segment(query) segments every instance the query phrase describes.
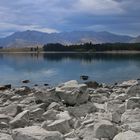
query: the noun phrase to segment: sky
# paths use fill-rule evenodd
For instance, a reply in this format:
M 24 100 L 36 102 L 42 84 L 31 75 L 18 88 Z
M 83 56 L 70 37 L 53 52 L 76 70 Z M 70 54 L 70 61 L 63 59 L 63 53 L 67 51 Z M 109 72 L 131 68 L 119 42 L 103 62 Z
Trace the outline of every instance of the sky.
M 54 32 L 79 31 L 108 31 L 113 33 L 130 35 L 135 36 L 140 35 L 140 0 L 0 0 L 0 37 L 4 37 L 18 31 L 35 30 L 50 33 Z

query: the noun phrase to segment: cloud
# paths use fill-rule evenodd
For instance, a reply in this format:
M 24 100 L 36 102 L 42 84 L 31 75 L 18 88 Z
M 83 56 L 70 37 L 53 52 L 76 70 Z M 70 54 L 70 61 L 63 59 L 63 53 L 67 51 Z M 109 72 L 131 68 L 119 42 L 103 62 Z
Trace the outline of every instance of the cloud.
M 20 31 L 28 29 L 41 31 L 48 32 L 69 31 L 74 30 L 93 30 L 97 31 L 102 29 L 107 30 L 114 32 L 120 32 L 131 34 L 138 34 L 139 30 L 140 18 L 140 1 L 138 0 L 81 0 L 26 0 L 17 0 L 13 1 L 9 0 L 0 0 L 0 35 L 4 35 L 16 31 Z

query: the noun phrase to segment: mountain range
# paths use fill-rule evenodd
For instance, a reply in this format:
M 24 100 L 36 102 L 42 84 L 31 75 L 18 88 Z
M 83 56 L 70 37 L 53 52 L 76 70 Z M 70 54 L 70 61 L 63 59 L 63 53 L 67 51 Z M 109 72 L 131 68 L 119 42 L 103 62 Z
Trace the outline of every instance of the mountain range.
M 16 32 L 11 35 L 4 38 L 0 38 L 0 46 L 7 47 L 27 47 L 37 45 L 41 45 L 51 43 L 71 44 L 78 44 L 82 43 L 91 42 L 95 44 L 102 43 L 114 43 L 118 42 L 125 43 L 131 43 L 140 42 L 140 36 L 136 37 L 137 38 L 126 35 L 119 35 L 104 31 L 100 32 L 88 31 L 74 31 L 70 32 L 52 33 L 47 33 L 35 31 L 28 30 L 26 31 L 20 32 Z

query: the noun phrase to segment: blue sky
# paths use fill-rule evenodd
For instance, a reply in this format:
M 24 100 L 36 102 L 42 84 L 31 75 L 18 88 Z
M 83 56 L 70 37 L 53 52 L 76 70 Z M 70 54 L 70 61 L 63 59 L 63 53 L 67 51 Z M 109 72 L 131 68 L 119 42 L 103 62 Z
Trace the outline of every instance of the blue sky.
M 50 33 L 55 32 L 71 31 L 78 30 L 109 31 L 114 33 L 125 34 L 134 35 L 132 36 L 140 35 L 140 0 L 0 0 L 0 37 L 6 36 L 16 31 L 33 30 L 41 31 Z

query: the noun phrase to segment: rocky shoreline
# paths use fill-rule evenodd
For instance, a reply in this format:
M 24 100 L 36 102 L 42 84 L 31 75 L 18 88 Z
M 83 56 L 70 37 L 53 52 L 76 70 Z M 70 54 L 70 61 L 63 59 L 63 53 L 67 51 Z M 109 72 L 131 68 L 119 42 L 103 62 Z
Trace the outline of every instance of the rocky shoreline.
M 111 85 L 99 84 L 95 82 L 91 82 L 86 84 L 80 84 L 76 81 L 72 80 L 53 88 L 47 87 L 27 87 L 11 88 L 9 84 L 5 88 L 1 86 L 0 89 L 0 140 L 140 140 L 140 85 L 138 81 L 134 80 L 126 81 L 120 84 Z

